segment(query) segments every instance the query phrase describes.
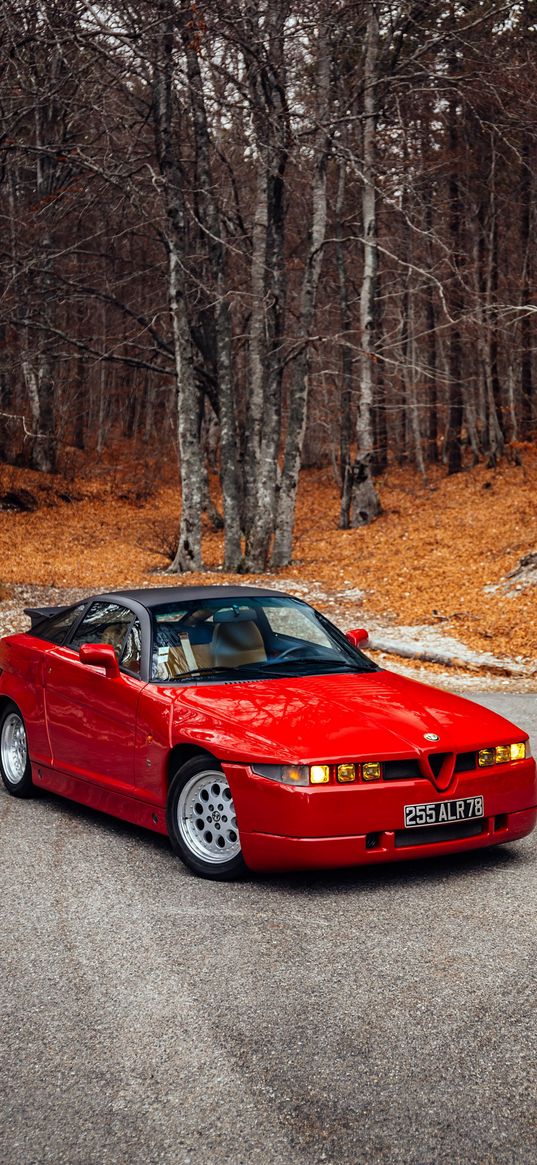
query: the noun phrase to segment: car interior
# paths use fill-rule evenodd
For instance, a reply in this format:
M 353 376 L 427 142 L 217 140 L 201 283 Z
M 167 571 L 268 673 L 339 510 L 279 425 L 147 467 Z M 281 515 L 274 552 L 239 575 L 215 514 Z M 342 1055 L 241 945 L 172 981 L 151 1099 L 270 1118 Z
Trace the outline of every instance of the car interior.
M 219 623 L 207 622 L 178 629 L 176 624 L 159 623 L 159 637 L 163 640 L 167 636 L 179 641 L 170 646 L 158 648 L 156 671 L 158 678 L 174 678 L 194 670 L 216 667 L 238 667 L 267 659 L 267 654 L 260 628 L 254 620 L 248 620 L 235 623 Z

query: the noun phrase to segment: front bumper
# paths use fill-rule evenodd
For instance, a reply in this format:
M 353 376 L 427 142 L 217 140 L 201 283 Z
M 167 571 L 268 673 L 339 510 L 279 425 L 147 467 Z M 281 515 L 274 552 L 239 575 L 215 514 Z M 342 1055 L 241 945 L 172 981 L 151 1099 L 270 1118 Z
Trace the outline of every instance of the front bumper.
M 253 870 L 262 871 L 341 867 L 411 859 L 461 852 L 516 840 L 530 834 L 537 822 L 537 782 L 535 762 L 530 757 L 525 761 L 502 766 L 493 771 L 475 771 L 458 774 L 448 789 L 440 792 L 427 780 L 384 781 L 368 786 L 361 784 L 343 787 L 291 788 L 255 775 L 248 766 L 223 764 L 235 802 L 244 861 Z M 426 828 L 411 840 L 409 830 L 403 835 L 404 805 L 451 800 L 484 795 L 486 816 L 475 825 L 480 831 L 465 837 L 455 824 L 430 843 Z
M 374 848 L 367 848 L 372 834 L 330 838 L 295 838 L 259 833 L 241 833 L 241 845 L 245 862 L 252 870 L 265 871 L 335 868 L 423 858 L 463 852 L 519 839 L 530 833 L 537 823 L 537 807 L 501 816 L 501 824 L 496 828 L 496 818 L 484 818 L 482 832 L 475 836 L 397 848 L 395 831 L 384 831 L 374 836 Z

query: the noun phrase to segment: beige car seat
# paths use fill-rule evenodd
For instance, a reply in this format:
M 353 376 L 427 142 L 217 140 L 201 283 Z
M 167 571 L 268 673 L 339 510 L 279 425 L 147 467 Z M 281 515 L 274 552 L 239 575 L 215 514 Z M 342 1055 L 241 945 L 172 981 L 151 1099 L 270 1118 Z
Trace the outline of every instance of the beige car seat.
M 214 666 L 224 666 L 237 667 L 267 659 L 266 652 L 260 630 L 254 620 L 220 623 L 215 626 L 212 643 Z
M 102 633 L 99 641 L 104 644 L 111 645 L 118 656 L 127 632 L 127 624 L 124 622 L 110 623 Z

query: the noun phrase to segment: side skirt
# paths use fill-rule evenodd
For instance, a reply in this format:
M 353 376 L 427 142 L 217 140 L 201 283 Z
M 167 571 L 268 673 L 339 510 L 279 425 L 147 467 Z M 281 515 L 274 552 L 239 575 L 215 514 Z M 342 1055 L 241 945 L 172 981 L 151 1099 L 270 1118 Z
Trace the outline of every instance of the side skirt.
M 152 803 L 130 794 L 118 791 L 51 768 L 42 764 L 34 764 L 31 769 L 35 786 L 58 794 L 63 797 L 131 823 L 167 836 L 166 811 L 164 806 Z

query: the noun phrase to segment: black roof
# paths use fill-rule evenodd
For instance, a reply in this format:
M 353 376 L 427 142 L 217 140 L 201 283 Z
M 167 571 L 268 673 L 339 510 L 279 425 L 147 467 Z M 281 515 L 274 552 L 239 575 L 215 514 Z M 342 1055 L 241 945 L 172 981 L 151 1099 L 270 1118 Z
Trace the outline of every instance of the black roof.
M 245 585 L 213 585 L 211 586 L 178 586 L 116 590 L 93 596 L 97 599 L 132 600 L 149 609 L 157 606 L 174 602 L 187 602 L 208 599 L 228 599 L 246 597 L 266 597 L 271 596 L 290 597 L 285 592 L 272 589 Z
M 184 586 L 179 585 L 172 587 L 162 587 L 116 590 L 99 592 L 70 604 L 47 607 L 24 608 L 24 613 L 30 617 L 32 630 L 41 623 L 69 610 L 79 606 L 81 602 L 85 605 L 98 601 L 125 603 L 140 614 L 140 608 L 150 610 L 158 606 L 179 602 L 202 602 L 206 599 L 235 599 L 243 597 L 276 597 L 293 598 L 285 592 L 274 589 L 241 585 Z M 304 600 L 296 599 L 299 603 Z

